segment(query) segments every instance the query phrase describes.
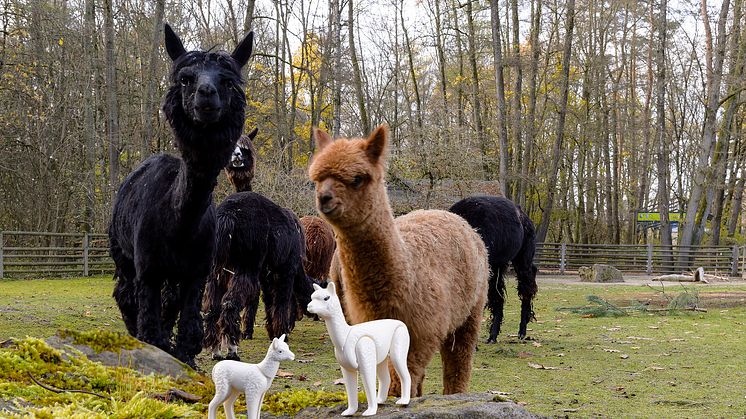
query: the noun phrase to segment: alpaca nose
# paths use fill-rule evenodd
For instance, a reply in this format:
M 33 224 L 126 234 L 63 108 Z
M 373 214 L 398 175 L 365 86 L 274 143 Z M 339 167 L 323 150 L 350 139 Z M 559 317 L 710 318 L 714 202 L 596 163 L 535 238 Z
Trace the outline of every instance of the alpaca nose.
M 320 194 L 318 198 L 319 199 L 319 203 L 323 205 L 327 203 L 333 199 L 333 194 L 332 196 L 331 192 L 325 192 L 321 194 Z
M 201 95 L 204 96 L 209 97 L 213 95 L 217 92 L 216 88 L 210 83 L 203 83 L 198 86 L 197 92 Z

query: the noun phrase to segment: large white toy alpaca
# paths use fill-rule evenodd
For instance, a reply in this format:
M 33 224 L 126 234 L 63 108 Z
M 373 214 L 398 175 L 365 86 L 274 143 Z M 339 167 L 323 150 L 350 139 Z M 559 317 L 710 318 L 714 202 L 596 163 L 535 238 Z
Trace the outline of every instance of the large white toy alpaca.
M 218 406 L 222 403 L 224 407 L 227 419 L 235 419 L 233 406 L 242 391 L 246 395 L 247 419 L 260 419 L 261 404 L 265 393 L 269 389 L 282 361 L 294 359 L 294 355 L 285 341 L 284 333 L 280 338 L 274 338 L 264 359 L 258 364 L 251 364 L 230 360 L 219 361 L 213 368 L 212 376 L 216 391 L 215 396 L 209 404 L 208 419 L 216 419 Z
M 360 372 L 369 407 L 363 412 L 363 416 L 376 415 L 378 404 L 385 402 L 391 381 L 387 360 L 390 359 L 401 381 L 401 397 L 395 404 L 406 405 L 410 400 L 411 380 L 407 365 L 407 358 L 410 342 L 410 336 L 406 325 L 399 320 L 389 319 L 376 320 L 353 325 L 346 323 L 333 281 L 329 282 L 326 289 L 314 284 L 314 290 L 307 308 L 309 312 L 317 315 L 324 320 L 335 349 L 335 356 L 342 370 L 349 407 L 342 413 L 343 417 L 352 415 L 358 410 L 357 372 Z M 375 384 L 376 374 L 378 378 L 378 396 L 376 397 Z

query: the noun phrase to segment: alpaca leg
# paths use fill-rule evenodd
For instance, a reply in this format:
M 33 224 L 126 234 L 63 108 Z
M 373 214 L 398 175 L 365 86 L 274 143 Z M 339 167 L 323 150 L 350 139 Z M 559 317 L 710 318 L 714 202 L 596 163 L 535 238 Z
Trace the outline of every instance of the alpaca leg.
M 376 414 L 378 405 L 376 393 L 376 351 L 375 342 L 369 337 L 363 337 L 358 342 L 355 349 L 356 356 L 358 363 L 358 370 L 361 377 L 368 404 L 367 409 L 363 412 L 362 416 L 370 416 Z
M 245 339 L 253 339 L 253 332 L 255 323 L 256 315 L 258 309 L 260 296 L 260 288 L 258 278 L 254 278 L 254 280 L 245 283 L 247 296 L 245 303 L 244 310 L 242 314 L 242 320 L 243 330 L 242 337 Z
M 191 367 L 195 368 L 194 358 L 201 350 L 204 333 L 200 311 L 201 301 L 204 290 L 204 282 L 207 274 L 205 272 L 205 276 L 197 275 L 191 278 L 186 278 L 179 286 L 181 305 L 181 310 L 178 321 L 178 333 L 175 340 L 174 351 L 174 356 Z
M 536 282 L 536 273 L 537 269 L 535 266 L 531 265 L 528 269 L 517 271 L 518 292 L 521 302 L 521 317 L 519 329 L 519 339 L 525 339 L 527 332 L 527 325 L 532 318 L 534 318 L 534 313 L 532 305 L 533 300 L 538 290 Z
M 378 380 L 378 390 L 377 401 L 379 404 L 383 404 L 387 401 L 388 390 L 391 383 L 391 377 L 388 365 L 388 357 L 387 359 L 379 363 L 376 368 L 376 372 Z
M 165 351 L 170 351 L 169 342 L 162 337 L 161 315 L 161 306 L 162 308 L 161 295 L 162 284 L 159 274 L 140 272 L 136 281 L 137 293 L 139 305 L 139 310 L 137 314 L 137 338 L 142 341 L 156 346 Z
M 236 401 L 240 395 L 240 392 L 232 389 L 230 394 L 223 404 L 226 415 L 226 419 L 235 419 L 234 406 Z
M 263 296 L 267 321 L 266 327 L 270 338 L 278 337 L 289 332 L 294 328 L 295 320 L 295 304 L 293 300 L 293 287 L 292 280 L 293 276 L 288 276 L 288 272 L 279 271 L 266 275 L 266 280 L 262 287 Z
M 491 272 L 489 280 L 487 301 L 491 314 L 491 319 L 489 336 L 486 343 L 495 343 L 497 336 L 500 332 L 501 326 L 503 319 L 503 314 L 505 298 L 505 281 L 504 274 L 506 270 L 506 266 L 501 266 L 497 268 L 497 272 Z
M 167 279 L 165 282 L 161 292 L 162 310 L 162 334 L 167 341 L 170 341 L 173 335 L 173 330 L 177 320 L 179 312 L 179 291 L 178 284 Z
M 392 341 L 392 345 L 389 356 L 394 370 L 395 370 L 401 384 L 400 398 L 395 404 L 404 405 L 409 404 L 411 393 L 411 377 L 407 365 L 407 356 L 410 344 L 410 337 L 407 328 L 400 328 L 395 331 Z
M 240 334 L 240 311 L 244 304 L 251 289 L 256 281 L 254 276 L 251 272 L 243 271 L 237 271 L 228 286 L 228 290 L 222 300 L 222 309 L 218 325 L 222 333 L 223 337 L 227 339 L 228 347 L 228 354 L 225 356 L 229 359 L 238 360 L 240 359 L 237 353 L 237 346 L 239 342 Z
M 217 419 L 217 410 L 221 404 L 225 402 L 230 398 L 232 390 L 228 384 L 224 382 L 216 381 L 215 384 L 216 394 L 210 402 L 208 408 L 208 419 Z
M 213 359 L 218 360 L 225 359 L 220 352 L 221 340 L 218 326 L 218 322 L 221 312 L 221 301 L 226 291 L 225 286 L 226 281 L 222 276 L 213 274 L 208 280 L 203 298 L 204 326 L 203 348 L 211 350 L 213 354 Z
M 357 377 L 357 370 L 348 370 L 343 367 L 341 368 L 343 376 L 348 403 L 348 408 L 342 412 L 341 416 L 351 416 L 357 411 L 358 407 Z
M 479 310 L 475 309 L 462 325 L 452 334 L 446 339 L 441 348 L 441 353 L 443 368 L 443 394 L 450 394 L 466 392 L 468 390 L 471 374 L 473 352 L 474 352 L 478 338 L 482 311 L 480 305 Z
M 115 285 L 113 295 L 121 312 L 122 318 L 130 335 L 137 336 L 138 332 L 137 320 L 138 318 L 138 305 L 135 288 L 132 279 L 135 277 L 126 277 L 120 274 Z
M 247 419 L 257 419 L 260 417 L 261 407 L 261 402 L 263 397 L 263 393 L 259 394 L 255 392 L 245 392 L 246 399 L 247 415 Z

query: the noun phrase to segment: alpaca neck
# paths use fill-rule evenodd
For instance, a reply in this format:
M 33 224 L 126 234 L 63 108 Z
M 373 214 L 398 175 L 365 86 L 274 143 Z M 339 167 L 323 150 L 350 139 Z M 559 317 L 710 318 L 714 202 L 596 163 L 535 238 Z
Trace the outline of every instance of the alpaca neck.
M 358 297 L 369 300 L 379 294 L 378 290 L 388 289 L 388 295 L 394 290 L 403 288 L 407 285 L 399 278 L 401 272 L 407 272 L 408 261 L 405 255 L 405 248 L 395 223 L 393 215 L 383 183 L 379 193 L 372 197 L 379 204 L 371 206 L 373 211 L 363 220 L 355 224 L 341 228 L 334 227 L 338 237 L 339 253 L 343 267 L 347 273 L 345 277 L 346 284 L 350 282 L 350 291 L 354 292 L 366 290 L 365 294 Z
M 275 376 L 279 368 L 280 362 L 271 359 L 272 348 L 270 348 L 267 353 L 265 357 L 257 366 L 261 373 L 271 381 Z
M 185 225 L 194 225 L 192 219 L 201 217 L 212 203 L 212 194 L 217 182 L 217 176 L 220 171 L 201 170 L 193 165 L 182 161 L 179 172 L 176 184 L 174 186 L 173 204 L 178 213 L 182 216 L 182 222 L 189 223 Z
M 351 328 L 351 326 L 345 321 L 341 306 L 333 313 L 328 317 L 324 318 L 325 325 L 329 334 L 331 340 L 335 348 L 342 349 Z

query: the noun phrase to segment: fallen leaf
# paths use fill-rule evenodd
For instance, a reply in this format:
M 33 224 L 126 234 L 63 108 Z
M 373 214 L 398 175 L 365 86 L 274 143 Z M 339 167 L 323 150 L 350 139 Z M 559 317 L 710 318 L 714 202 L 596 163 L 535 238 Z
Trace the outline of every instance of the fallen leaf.
M 554 370 L 558 369 L 557 367 L 545 366 L 541 364 L 533 363 L 529 362 L 528 365 L 530 367 L 535 369 Z
M 681 338 L 673 338 L 668 340 L 670 341 L 668 342 L 676 342 L 685 341 L 685 339 Z
M 604 349 L 605 352 L 613 353 L 617 353 L 621 351 L 620 350 L 614 349 Z
M 648 325 L 648 328 L 653 329 L 659 329 L 659 326 L 650 325 L 649 327 Z
M 651 366 L 649 367 L 648 368 L 648 369 L 655 370 L 664 370 L 665 368 L 658 366 Z
M 311 357 L 316 355 L 316 354 L 312 352 L 308 352 L 308 353 L 301 354 L 300 356 L 306 358 Z
M 345 382 L 343 378 L 341 378 L 336 380 L 332 383 L 335 385 L 344 385 Z
M 511 392 L 507 392 L 492 390 L 490 390 L 489 393 L 492 394 L 500 395 L 504 396 L 511 395 L 513 394 Z
M 296 361 L 303 364 L 307 363 L 311 363 L 314 362 L 314 359 L 299 359 Z
M 533 356 L 533 354 L 529 352 L 519 352 L 516 356 L 523 359 L 528 358 Z
M 620 355 L 620 358 L 623 359 L 628 359 L 629 357 L 629 355 L 625 354 Z
M 300 375 L 298 378 L 299 381 L 306 381 L 308 380 L 307 376 L 303 375 Z
M 566 355 L 563 353 L 559 353 L 555 355 L 558 357 L 563 357 Z
M 535 347 L 541 347 L 542 345 L 542 344 L 536 341 L 532 342 L 532 345 Z
M 312 384 L 315 386 L 319 386 L 323 383 L 321 381 L 317 381 Z
M 276 375 L 277 377 L 284 378 L 290 378 L 294 376 L 294 373 L 289 371 L 285 371 L 279 370 Z

